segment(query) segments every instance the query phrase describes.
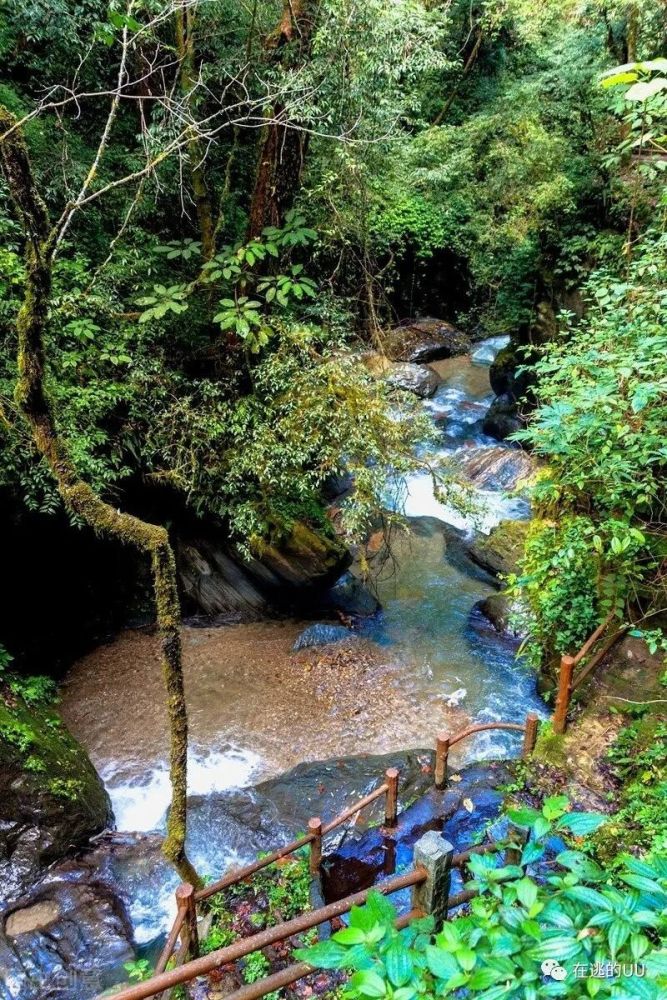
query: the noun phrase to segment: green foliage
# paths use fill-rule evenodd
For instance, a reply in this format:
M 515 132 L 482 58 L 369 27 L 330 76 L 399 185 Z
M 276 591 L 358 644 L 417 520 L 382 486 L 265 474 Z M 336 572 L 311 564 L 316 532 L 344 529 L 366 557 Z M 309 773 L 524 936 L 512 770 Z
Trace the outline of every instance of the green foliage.
M 128 974 L 128 978 L 130 982 L 143 982 L 149 979 L 153 974 L 151 965 L 147 959 L 136 959 L 124 963 L 123 967 Z
M 270 967 L 268 960 L 260 950 L 249 954 L 245 960 L 243 970 L 243 979 L 248 984 L 256 982 L 266 976 Z
M 549 463 L 533 488 L 533 498 L 542 519 L 537 521 L 528 542 L 522 575 L 515 581 L 515 589 L 524 597 L 534 617 L 533 638 L 537 648 L 573 653 L 602 618 L 612 609 L 621 618 L 663 607 L 665 594 L 660 566 L 667 550 L 667 517 L 665 505 L 665 387 L 667 383 L 667 239 L 660 233 L 647 234 L 624 271 L 605 269 L 592 275 L 585 289 L 590 307 L 582 323 L 573 328 L 565 318 L 566 338 L 549 346 L 536 364 L 538 408 L 527 431 L 516 434 Z
M 177 315 L 186 311 L 187 307 L 185 300 L 187 293 L 185 287 L 180 285 L 173 285 L 166 287 L 161 284 L 155 284 L 153 288 L 153 294 L 137 299 L 137 304 L 150 307 L 141 314 L 139 321 L 143 323 L 153 320 L 161 320 L 170 312 Z
M 349 927 L 333 935 L 332 939 L 296 953 L 300 958 L 322 968 L 345 968 L 352 973 L 344 994 L 353 998 L 385 998 L 409 1000 L 419 996 L 472 996 L 490 1000 L 537 1000 L 542 997 L 596 997 L 660 999 L 667 984 L 667 858 L 663 855 L 640 861 L 626 856 L 614 884 L 583 847 L 563 849 L 539 877 L 525 873 L 520 866 L 499 867 L 495 855 L 475 855 L 468 865 L 473 877 L 467 885 L 479 893 L 470 904 L 470 911 L 434 928 L 432 917 L 414 921 L 402 933 L 395 930 L 396 909 L 383 897 L 372 893 L 365 907 L 352 909 Z M 514 822 L 530 826 L 533 835 L 523 850 L 521 865 L 535 865 L 545 857 L 545 841 L 556 831 L 580 838 L 594 832 L 605 818 L 592 814 L 567 812 L 568 799 L 560 796 L 546 800 L 541 811 L 524 808 L 509 812 Z M 551 960 L 567 971 L 565 979 L 555 979 L 543 974 L 542 963 Z M 593 977 L 591 965 L 618 962 L 614 975 L 608 978 Z M 645 966 L 645 976 L 632 975 L 633 962 Z
M 667 723 L 654 716 L 648 715 L 620 731 L 608 754 L 614 773 L 621 784 L 614 814 L 601 834 L 600 842 L 596 845 L 598 852 L 610 857 L 625 845 L 632 842 L 634 849 L 667 853 Z

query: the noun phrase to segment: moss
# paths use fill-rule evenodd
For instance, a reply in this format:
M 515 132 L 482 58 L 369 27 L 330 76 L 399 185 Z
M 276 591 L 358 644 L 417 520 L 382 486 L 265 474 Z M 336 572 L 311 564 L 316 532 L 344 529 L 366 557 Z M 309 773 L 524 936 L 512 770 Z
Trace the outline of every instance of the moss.
M 541 725 L 536 744 L 533 756 L 536 761 L 551 765 L 564 766 L 566 762 L 565 737 L 555 733 L 550 722 L 546 722 Z
M 121 512 L 99 498 L 88 484 L 81 480 L 57 432 L 51 404 L 44 387 L 44 341 L 51 297 L 53 254 L 59 234 L 58 226 L 51 228 L 45 206 L 36 189 L 27 150 L 15 117 L 0 106 L 0 128 L 5 134 L 0 150 L 2 168 L 26 235 L 26 277 L 24 299 L 17 319 L 19 376 L 16 391 L 16 400 L 31 429 L 34 442 L 50 467 L 65 505 L 96 531 L 132 545 L 152 557 L 157 621 L 161 637 L 170 731 L 170 770 L 172 797 L 164 846 L 164 854 L 175 866 L 183 879 L 196 885 L 201 881 L 185 855 L 187 768 L 187 717 L 182 673 L 180 631 L 180 610 L 174 557 L 165 528 Z
M 483 536 L 475 540 L 470 549 L 470 554 L 475 561 L 484 568 L 497 575 L 506 576 L 517 571 L 519 561 L 523 554 L 527 535 L 529 528 L 528 522 L 507 520 L 502 522 L 492 529 L 488 536 Z

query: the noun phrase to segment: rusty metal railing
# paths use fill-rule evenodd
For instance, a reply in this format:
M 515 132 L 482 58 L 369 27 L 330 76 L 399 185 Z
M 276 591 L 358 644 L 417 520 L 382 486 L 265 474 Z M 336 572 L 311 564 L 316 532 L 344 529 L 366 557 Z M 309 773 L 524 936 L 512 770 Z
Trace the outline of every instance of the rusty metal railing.
M 436 741 L 435 770 L 434 776 L 436 788 L 441 789 L 445 788 L 447 780 L 449 750 L 455 745 L 468 737 L 484 731 L 495 730 L 500 730 L 522 732 L 524 736 L 522 750 L 522 757 L 527 758 L 533 751 L 535 747 L 539 722 L 539 718 L 536 713 L 531 712 L 526 715 L 524 723 L 495 722 L 475 724 L 466 728 L 453 736 L 449 736 L 445 731 L 438 733 Z
M 385 797 L 384 825 L 390 828 L 395 825 L 397 816 L 399 771 L 395 768 L 387 768 L 384 782 L 371 792 L 340 813 L 329 822 L 323 824 L 318 816 L 309 820 L 307 833 L 302 836 L 247 865 L 229 872 L 220 879 L 197 890 L 186 884 L 179 886 L 176 892 L 177 913 L 155 967 L 155 976 L 164 973 L 173 956 L 178 967 L 187 957 L 198 952 L 197 927 L 197 904 L 246 879 L 277 861 L 294 853 L 306 845 L 310 845 L 310 870 L 313 875 L 319 870 L 322 854 L 322 842 L 324 837 L 380 798 Z M 180 938 L 180 948 L 174 951 Z
M 322 855 L 322 841 L 325 836 L 381 797 L 385 797 L 384 825 L 391 829 L 397 823 L 399 773 L 396 768 L 388 768 L 382 784 L 325 824 L 317 816 L 309 820 L 307 833 L 246 866 L 228 873 L 218 880 L 197 890 L 185 883 L 176 890 L 177 914 L 151 978 L 114 994 L 115 1000 L 145 1000 L 156 996 L 167 1000 L 174 988 L 256 951 L 332 920 L 366 901 L 371 888 L 306 913 L 200 957 L 197 924 L 197 905 L 309 844 L 311 876 L 318 876 Z M 539 719 L 535 713 L 528 713 L 524 724 L 499 722 L 472 725 L 450 737 L 443 733 L 437 734 L 434 779 L 437 789 L 446 786 L 449 749 L 471 735 L 492 729 L 524 732 L 522 756 L 527 757 L 534 750 Z M 227 1000 L 254 1000 L 294 982 L 314 971 L 307 963 L 297 963 L 256 983 L 249 984 L 230 994 Z M 417 887 L 428 878 L 424 866 L 416 864 L 412 871 L 386 880 L 374 887 L 379 893 L 392 894 L 408 887 Z M 465 866 L 472 856 L 498 850 L 503 845 L 488 843 L 469 847 L 455 855 L 450 844 L 445 867 L 447 872 Z M 452 896 L 445 893 L 440 907 L 444 914 L 475 896 L 474 889 Z M 397 921 L 397 926 L 405 926 L 416 914 L 414 906 L 412 911 Z M 520 853 L 514 846 L 511 850 L 515 863 Z M 173 958 L 175 967 L 168 970 L 167 966 Z

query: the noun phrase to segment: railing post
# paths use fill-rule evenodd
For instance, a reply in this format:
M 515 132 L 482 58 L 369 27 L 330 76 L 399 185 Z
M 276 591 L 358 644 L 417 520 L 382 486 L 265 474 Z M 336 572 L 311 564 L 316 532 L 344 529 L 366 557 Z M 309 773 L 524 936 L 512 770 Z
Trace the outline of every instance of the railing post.
M 519 865 L 523 851 L 523 848 L 527 842 L 530 834 L 530 829 L 513 823 L 510 820 L 508 834 L 512 845 L 506 848 L 504 862 L 507 865 Z
M 384 824 L 387 828 L 396 826 L 398 805 L 398 787 L 399 773 L 398 769 L 392 767 L 387 769 L 385 773 L 387 788 L 385 803 L 385 817 Z
M 454 853 L 453 845 L 442 837 L 438 832 L 433 830 L 427 832 L 415 843 L 413 856 L 415 867 L 423 867 L 427 874 L 427 879 L 413 887 L 412 908 L 434 916 L 437 929 L 447 918 L 448 905 L 451 883 L 451 864 Z
M 554 732 L 561 735 L 565 733 L 567 725 L 567 717 L 572 691 L 572 680 L 575 663 L 573 656 L 563 655 L 561 661 L 559 680 L 559 685 L 555 709 L 553 717 L 553 726 Z
M 308 820 L 308 832 L 314 836 L 310 843 L 310 859 L 309 866 L 311 875 L 318 875 L 322 856 L 322 820 L 318 817 L 314 817 Z
M 526 715 L 524 737 L 522 751 L 522 759 L 528 759 L 534 751 L 537 739 L 539 720 L 538 714 L 531 712 Z
M 447 783 L 448 767 L 449 740 L 446 733 L 442 732 L 437 734 L 436 745 L 435 768 L 434 781 L 435 779 L 435 787 L 440 790 L 444 789 Z
M 178 907 L 185 909 L 185 918 L 181 932 L 181 937 L 186 960 L 190 960 L 199 957 L 199 943 L 196 906 L 194 895 L 195 891 L 193 886 L 188 883 L 182 883 L 177 889 L 175 894 Z

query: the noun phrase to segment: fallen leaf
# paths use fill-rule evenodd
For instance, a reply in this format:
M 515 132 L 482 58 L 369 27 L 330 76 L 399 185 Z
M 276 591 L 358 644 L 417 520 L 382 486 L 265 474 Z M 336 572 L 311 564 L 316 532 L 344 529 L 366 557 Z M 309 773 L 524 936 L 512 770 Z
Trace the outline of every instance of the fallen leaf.
M 474 811 L 474 805 L 471 799 L 467 798 L 464 798 L 463 803 L 464 808 L 470 813 Z
M 449 776 L 449 780 L 450 780 L 454 782 L 459 782 L 462 780 L 462 776 L 459 774 L 453 774 Z

